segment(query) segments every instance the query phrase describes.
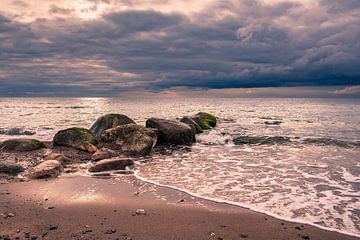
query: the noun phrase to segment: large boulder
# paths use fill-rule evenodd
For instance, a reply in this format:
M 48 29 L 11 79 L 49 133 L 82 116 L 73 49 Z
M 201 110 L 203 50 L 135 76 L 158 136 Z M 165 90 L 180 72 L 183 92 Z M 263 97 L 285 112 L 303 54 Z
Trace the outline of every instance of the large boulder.
M 100 138 L 103 132 L 108 129 L 116 127 L 122 125 L 133 123 L 135 123 L 134 121 L 125 115 L 119 114 L 108 114 L 98 118 L 95 123 L 94 123 L 90 129 L 90 131 L 94 133 L 97 138 Z
M 184 123 L 178 121 L 161 119 L 157 118 L 151 118 L 146 121 L 146 127 L 150 128 L 154 128 L 158 129 L 158 134 L 157 145 L 165 144 L 182 145 L 187 145 L 192 144 L 195 140 L 195 134 L 190 126 Z
M 195 121 L 202 129 L 210 129 L 216 126 L 217 121 L 216 117 L 208 113 L 203 112 L 199 112 L 199 113 L 191 117 L 191 119 Z
M 202 133 L 203 131 L 199 124 L 192 119 L 192 118 L 186 116 L 182 118 L 181 118 L 180 122 L 182 122 L 190 126 L 196 135 L 197 134 Z
M 115 157 L 117 158 L 105 159 L 101 160 L 97 162 L 92 166 L 89 168 L 89 172 L 98 172 L 114 170 L 125 170 L 127 166 L 131 166 L 134 165 L 134 161 L 130 159 L 126 158 Z
M 36 179 L 39 178 L 47 178 L 56 177 L 63 171 L 63 167 L 61 163 L 59 161 L 55 160 L 46 160 L 33 168 L 29 173 L 29 177 L 32 178 Z
M 21 165 L 16 163 L 12 161 L 1 161 L 0 164 L 0 173 L 13 174 L 17 174 L 24 171 L 24 169 Z
M 93 145 L 97 143 L 97 141 L 95 136 L 92 132 L 87 129 L 74 127 L 75 128 L 71 128 L 59 131 L 54 137 L 53 140 L 53 145 L 56 146 L 61 146 L 72 147 L 81 150 L 89 152 L 94 152 L 98 149 Z
M 129 154 L 139 156 L 143 156 L 151 153 L 152 149 L 155 145 L 157 141 L 158 129 L 146 128 L 142 126 L 134 124 L 128 124 L 120 126 L 110 129 L 106 130 L 101 137 L 101 141 L 113 143 L 121 146 L 121 150 Z
M 3 142 L 0 146 L 1 151 L 2 150 L 9 151 L 20 151 L 18 152 L 30 151 L 39 150 L 37 149 L 45 148 L 45 144 L 42 142 L 38 140 L 34 139 L 10 139 L 12 140 L 7 140 Z

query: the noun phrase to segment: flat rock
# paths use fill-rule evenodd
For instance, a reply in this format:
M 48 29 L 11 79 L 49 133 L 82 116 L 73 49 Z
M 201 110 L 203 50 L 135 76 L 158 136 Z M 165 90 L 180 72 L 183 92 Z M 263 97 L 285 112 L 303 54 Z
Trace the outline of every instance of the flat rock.
M 131 155 L 136 156 L 144 156 L 150 154 L 157 141 L 158 131 L 157 129 L 150 128 L 146 128 L 142 126 L 134 124 L 128 124 L 120 126 L 110 129 L 106 130 L 101 137 L 101 141 L 114 143 L 121 146 L 122 151 Z
M 125 115 L 121 114 L 108 114 L 98 118 L 95 123 L 91 126 L 90 131 L 94 133 L 97 138 L 100 138 L 103 132 L 108 129 L 127 124 L 134 123 L 136 123 L 134 121 Z
M 55 160 L 46 160 L 33 168 L 29 173 L 29 177 L 34 179 L 39 178 L 47 178 L 56 177 L 63 171 L 63 167 L 61 163 L 59 161 Z
M 12 161 L 1 161 L 0 164 L 0 173 L 13 174 L 17 174 L 24 171 L 24 169 L 21 165 L 16 163 Z
M 53 140 L 53 145 L 56 146 L 63 146 L 70 147 L 89 152 L 96 152 L 97 148 L 94 146 L 97 142 L 95 135 L 89 130 L 84 128 L 80 128 L 74 127 L 75 128 L 71 128 L 59 131 L 54 137 Z
M 125 170 L 127 166 L 131 166 L 134 165 L 134 161 L 130 159 L 126 158 L 122 158 L 116 157 L 115 158 L 105 159 L 99 161 L 89 168 L 89 172 L 98 172 L 116 170 Z
M 115 157 L 119 155 L 117 152 L 107 148 L 100 148 L 102 149 L 98 149 L 92 156 L 92 160 L 95 161 L 97 161 L 105 159 L 107 159 Z
M 42 142 L 36 139 L 11 139 L 3 142 L 0 146 L 0 150 L 11 151 L 16 151 L 21 152 L 39 150 L 37 149 L 45 148 L 45 144 Z
M 55 153 L 51 153 L 45 156 L 45 160 L 57 160 L 63 164 L 64 165 L 68 163 L 72 162 L 72 159 L 63 155 L 64 154 Z
M 165 144 L 182 145 L 187 145 L 192 144 L 195 140 L 195 134 L 190 126 L 186 124 L 179 121 L 162 119 L 158 118 L 151 118 L 146 121 L 146 127 L 150 128 L 154 128 L 158 129 L 158 134 L 157 145 Z

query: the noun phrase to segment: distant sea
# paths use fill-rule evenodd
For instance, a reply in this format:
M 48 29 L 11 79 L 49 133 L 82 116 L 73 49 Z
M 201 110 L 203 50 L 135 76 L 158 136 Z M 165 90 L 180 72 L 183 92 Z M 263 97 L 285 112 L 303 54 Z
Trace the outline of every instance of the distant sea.
M 0 141 L 16 137 L 31 137 L 49 141 L 58 130 L 74 126 L 89 127 L 100 116 L 107 113 L 121 113 L 127 115 L 140 124 L 144 124 L 147 118 L 154 117 L 173 119 L 203 111 L 212 113 L 218 117 L 218 125 L 215 129 L 197 136 L 197 143 L 190 147 L 184 147 L 158 151 L 137 165 L 135 176 L 146 181 L 179 189 L 197 196 L 246 207 L 284 219 L 312 224 L 354 235 L 360 236 L 360 99 L 330 99 L 242 98 L 234 99 L 208 98 L 127 100 L 119 98 L 0 98 Z

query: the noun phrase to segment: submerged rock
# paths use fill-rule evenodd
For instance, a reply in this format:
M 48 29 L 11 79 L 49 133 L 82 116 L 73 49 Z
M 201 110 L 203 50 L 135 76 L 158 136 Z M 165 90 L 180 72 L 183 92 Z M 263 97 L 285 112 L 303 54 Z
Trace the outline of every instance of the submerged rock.
M 98 172 L 114 170 L 125 170 L 127 166 L 131 166 L 134 165 L 134 161 L 130 159 L 126 158 L 122 158 L 116 157 L 117 158 L 105 159 L 101 160 L 97 162 L 92 166 L 89 168 L 89 172 Z
M 103 159 L 107 159 L 115 157 L 120 154 L 117 153 L 117 152 L 107 148 L 100 148 L 102 149 L 98 149 L 92 156 L 92 160 L 94 161 L 98 161 Z
M 157 137 L 158 131 L 157 129 L 146 128 L 142 126 L 134 124 L 128 124 L 120 126 L 107 130 L 102 134 L 101 139 L 102 141 L 107 142 L 114 143 L 121 146 L 121 150 L 132 155 L 141 156 L 150 154 L 157 141 Z
M 283 144 L 291 142 L 291 141 L 288 137 L 278 136 L 271 136 L 273 137 L 267 136 L 259 136 L 261 137 L 255 136 L 241 136 L 236 138 L 232 141 L 237 145 L 241 145 L 246 144 L 250 145 L 257 144 L 261 145 L 262 144 Z
M 0 150 L 11 151 L 20 151 L 18 152 L 30 151 L 39 150 L 37 149 L 45 148 L 45 144 L 42 142 L 36 139 L 11 139 L 3 142 L 0 146 Z
M 97 138 L 100 138 L 103 132 L 108 129 L 116 127 L 122 125 L 133 123 L 135 123 L 134 121 L 125 115 L 119 114 L 108 114 L 98 118 L 95 123 L 94 123 L 90 129 L 90 131 L 94 133 Z
M 87 129 L 74 127 L 75 128 L 71 128 L 59 131 L 54 137 L 53 140 L 53 145 L 56 146 L 61 146 L 72 147 L 81 150 L 89 152 L 96 152 L 97 148 L 93 145 L 97 143 L 95 136 L 92 132 Z
M 150 128 L 154 128 L 158 129 L 158 135 L 157 144 L 168 144 L 181 145 L 192 144 L 195 140 L 195 134 L 190 126 L 184 123 L 178 121 L 170 120 L 155 118 L 151 118 L 146 121 L 146 127 Z
M 199 124 L 195 122 L 192 118 L 186 116 L 184 117 L 179 121 L 182 122 L 190 126 L 196 135 L 197 134 L 202 133 L 203 131 Z
M 12 161 L 4 161 L 0 162 L 0 173 L 13 174 L 17 174 L 24 171 L 24 169 L 21 165 L 16 163 Z
M 56 177 L 63 171 L 63 167 L 61 163 L 59 161 L 55 160 L 46 160 L 33 168 L 29 173 L 29 177 L 34 179 L 39 178 L 47 178 Z
M 202 129 L 210 129 L 216 126 L 217 122 L 217 121 L 216 117 L 208 113 L 204 112 L 200 112 L 190 118 L 195 121 Z

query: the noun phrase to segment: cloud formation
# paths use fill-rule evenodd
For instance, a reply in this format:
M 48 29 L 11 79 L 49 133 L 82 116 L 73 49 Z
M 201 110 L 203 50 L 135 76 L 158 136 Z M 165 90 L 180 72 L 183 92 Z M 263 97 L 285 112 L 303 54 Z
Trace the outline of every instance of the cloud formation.
M 221 1 L 209 0 L 204 1 L 150 0 L 93 0 L 71 1 L 43 1 L 43 6 L 35 7 L 33 1 L 28 2 L 5 0 L 5 8 L 0 13 L 0 96 L 53 94 L 58 95 L 116 95 L 125 91 L 159 91 L 178 87 L 200 89 L 312 86 L 358 85 L 360 80 L 360 5 L 358 0 L 350 0 L 340 3 L 334 0 L 301 1 L 291 0 L 225 0 Z

